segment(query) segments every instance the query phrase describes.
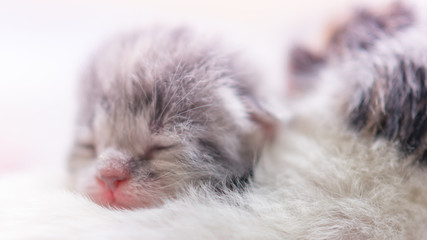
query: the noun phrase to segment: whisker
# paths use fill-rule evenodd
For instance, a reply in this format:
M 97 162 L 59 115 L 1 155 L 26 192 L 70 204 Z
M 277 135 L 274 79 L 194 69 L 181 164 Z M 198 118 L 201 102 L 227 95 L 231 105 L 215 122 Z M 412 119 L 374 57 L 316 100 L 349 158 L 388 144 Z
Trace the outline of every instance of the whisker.
M 212 103 L 210 104 L 203 105 L 201 106 L 195 107 L 191 109 L 178 113 L 177 116 L 179 116 L 185 113 L 198 109 L 211 106 L 214 104 Z

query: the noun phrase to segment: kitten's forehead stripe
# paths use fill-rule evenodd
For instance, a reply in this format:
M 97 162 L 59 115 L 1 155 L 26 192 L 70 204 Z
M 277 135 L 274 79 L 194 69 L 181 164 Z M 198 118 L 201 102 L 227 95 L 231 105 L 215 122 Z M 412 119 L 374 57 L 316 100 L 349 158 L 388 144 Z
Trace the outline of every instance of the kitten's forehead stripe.
M 119 111 L 113 115 L 119 115 L 123 114 L 123 104 L 134 116 L 141 115 L 145 108 L 151 116 L 152 125 L 155 129 L 163 125 L 164 119 L 169 119 L 168 116 L 180 114 L 184 116 L 180 116 L 173 118 L 176 120 L 183 119 L 183 117 L 197 112 L 192 110 L 196 109 L 201 106 L 208 108 L 210 102 L 213 102 L 212 94 L 212 86 L 224 84 L 220 82 L 222 78 L 228 75 L 227 71 L 227 61 L 218 61 L 208 48 L 203 50 L 202 55 L 199 51 L 179 53 L 177 48 L 166 49 L 166 56 L 157 56 L 148 49 L 141 49 L 140 58 L 135 58 L 136 63 L 132 64 L 126 64 L 135 67 L 127 70 L 133 72 L 130 74 L 119 74 L 114 78 L 109 78 L 109 80 L 102 79 L 98 75 L 94 82 L 105 86 L 96 88 L 101 89 L 103 98 L 101 101 L 104 105 L 113 107 L 112 111 Z M 163 61 L 158 60 L 148 65 L 143 62 L 137 63 L 143 59 L 145 60 L 157 57 L 168 61 Z M 124 46 L 135 44 L 135 40 L 131 39 L 123 42 Z M 107 54 L 107 56 L 113 55 L 117 62 L 121 62 L 120 55 L 116 56 L 112 53 Z M 124 79 L 122 75 L 131 77 L 132 82 L 128 79 Z M 184 33 L 179 34 L 182 38 Z M 178 44 L 182 44 L 178 40 Z

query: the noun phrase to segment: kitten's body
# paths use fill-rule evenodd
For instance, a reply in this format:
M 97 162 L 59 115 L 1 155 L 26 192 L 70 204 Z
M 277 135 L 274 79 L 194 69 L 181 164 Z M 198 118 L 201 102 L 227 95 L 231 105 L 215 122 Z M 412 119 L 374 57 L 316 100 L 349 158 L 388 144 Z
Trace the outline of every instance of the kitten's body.
M 250 175 L 262 143 L 262 125 L 269 116 L 263 113 L 257 102 L 251 83 L 254 74 L 247 69 L 241 68 L 238 58 L 232 54 L 225 52 L 214 40 L 203 39 L 184 29 L 167 29 L 159 28 L 129 34 L 114 40 L 102 48 L 89 68 L 82 82 L 81 107 L 78 122 L 77 140 L 70 163 L 78 189 L 90 195 L 97 203 L 128 207 L 139 207 L 160 204 L 162 199 L 173 196 L 183 188 L 202 182 L 211 184 L 213 188 L 220 189 L 228 186 L 244 184 Z

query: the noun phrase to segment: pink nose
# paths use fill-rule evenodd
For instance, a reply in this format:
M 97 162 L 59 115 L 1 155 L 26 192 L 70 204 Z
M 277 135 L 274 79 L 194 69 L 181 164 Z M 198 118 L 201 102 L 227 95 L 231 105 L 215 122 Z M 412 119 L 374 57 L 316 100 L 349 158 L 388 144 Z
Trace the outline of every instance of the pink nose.
M 98 169 L 98 171 L 97 178 L 104 184 L 106 188 L 110 190 L 114 190 L 123 182 L 129 179 L 130 177 L 128 169 L 125 166 L 116 164 L 108 164 Z

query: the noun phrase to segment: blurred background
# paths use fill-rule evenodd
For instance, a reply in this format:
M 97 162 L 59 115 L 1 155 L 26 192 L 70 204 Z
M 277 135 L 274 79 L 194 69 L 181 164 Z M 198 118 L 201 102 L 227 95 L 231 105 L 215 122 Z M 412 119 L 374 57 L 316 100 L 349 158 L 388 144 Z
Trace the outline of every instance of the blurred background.
M 62 1 L 50 0 L 22 0 L 6 1 L 0 0 L 0 174 L 34 167 L 55 166 L 63 166 L 72 143 L 74 115 L 76 110 L 75 102 L 77 89 L 76 84 L 80 73 L 94 49 L 112 34 L 155 23 L 172 24 L 190 24 L 200 29 L 214 32 L 246 51 L 259 63 L 271 85 L 276 84 L 275 91 L 281 91 L 284 79 L 286 48 L 300 38 L 309 36 L 343 14 L 350 5 L 361 2 L 354 0 L 266 0 L 262 1 L 230 0 L 203 1 L 197 0 L 162 0 L 150 1 L 122 0 L 118 1 L 100 0 L 66 0 Z M 317 39 L 310 39 L 311 43 L 315 43 Z

